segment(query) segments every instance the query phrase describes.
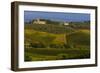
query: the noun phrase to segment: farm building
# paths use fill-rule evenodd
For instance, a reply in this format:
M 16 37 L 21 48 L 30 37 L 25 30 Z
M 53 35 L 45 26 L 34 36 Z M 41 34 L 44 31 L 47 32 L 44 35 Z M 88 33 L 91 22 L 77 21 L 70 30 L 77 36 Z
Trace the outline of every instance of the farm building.
M 68 22 L 64 22 L 64 25 L 69 25 L 69 23 Z
M 31 23 L 36 24 L 46 24 L 46 21 L 43 19 L 36 19 Z

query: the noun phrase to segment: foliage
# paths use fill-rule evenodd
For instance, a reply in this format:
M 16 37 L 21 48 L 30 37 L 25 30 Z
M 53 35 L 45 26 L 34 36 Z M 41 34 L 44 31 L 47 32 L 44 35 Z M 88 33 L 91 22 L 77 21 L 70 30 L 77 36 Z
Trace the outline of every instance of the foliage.
M 70 22 L 70 25 L 69 26 L 75 29 L 90 29 L 90 21 L 86 21 L 88 22 Z
M 68 38 L 67 36 L 65 37 L 69 39 L 67 40 L 68 42 L 68 44 L 70 44 L 74 47 L 78 47 L 91 45 L 90 44 L 90 33 L 88 31 L 88 33 L 83 31 L 79 31 L 81 30 L 74 32 L 68 35 Z
M 27 61 L 27 53 L 28 55 L 32 60 L 29 61 L 35 60 L 33 61 L 40 61 L 40 59 L 45 60 L 56 60 L 69 59 L 80 59 L 89 58 L 90 57 L 90 53 L 89 49 L 86 49 L 82 48 L 84 49 L 79 49 L 75 48 L 71 49 L 70 48 L 66 49 L 62 48 L 64 49 L 60 48 L 59 49 L 57 48 L 25 48 L 25 55 L 26 53 L 25 57 L 25 61 Z
M 38 61 L 51 60 L 55 60 L 72 59 L 79 59 L 90 58 L 90 31 L 89 26 L 90 28 L 89 22 L 71 22 L 70 25 L 66 26 L 65 25 L 61 25 L 57 22 L 54 23 L 48 20 L 47 22 L 48 23 L 43 25 L 41 24 L 31 24 L 31 23 L 29 24 L 25 23 L 24 41 L 25 53 L 25 61 Z

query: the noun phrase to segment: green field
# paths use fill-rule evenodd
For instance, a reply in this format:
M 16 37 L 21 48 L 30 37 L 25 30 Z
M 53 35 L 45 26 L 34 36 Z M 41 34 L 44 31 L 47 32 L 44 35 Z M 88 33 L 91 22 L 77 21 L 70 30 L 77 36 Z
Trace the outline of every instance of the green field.
M 89 25 L 90 27 L 89 23 L 85 22 L 83 23 L 84 22 L 80 23 L 82 22 L 78 23 L 71 23 L 70 25 L 66 26 L 62 25 L 50 24 L 41 25 L 43 24 L 25 24 L 24 37 L 24 44 L 25 50 L 24 50 L 25 52 L 24 57 L 25 61 L 38 61 L 53 60 L 57 60 L 74 59 L 83 59 L 90 58 L 90 32 Z M 82 24 L 82 27 L 81 25 Z

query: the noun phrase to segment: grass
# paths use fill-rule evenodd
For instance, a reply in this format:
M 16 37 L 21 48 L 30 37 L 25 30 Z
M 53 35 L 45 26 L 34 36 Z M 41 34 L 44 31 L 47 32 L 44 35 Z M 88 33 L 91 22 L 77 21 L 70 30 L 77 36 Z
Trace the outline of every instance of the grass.
M 88 52 L 90 52 L 88 48 L 86 49 L 82 48 L 84 49 L 76 49 L 78 48 L 69 49 L 63 48 L 65 49 L 59 48 L 60 49 L 54 48 L 29 48 L 27 49 L 26 47 L 25 52 L 25 56 L 29 56 L 30 57 L 32 61 L 39 61 L 40 59 L 45 60 L 54 60 L 67 59 L 74 59 L 81 58 L 79 59 L 84 58 L 89 58 L 90 53 Z M 26 59 L 25 59 L 26 61 L 28 60 Z
M 47 25 L 46 26 L 45 25 L 43 26 L 42 24 L 42 26 L 43 28 L 42 29 L 40 25 L 36 25 L 37 27 L 32 28 L 33 26 L 31 25 L 32 27 L 30 27 L 30 25 L 27 25 L 27 27 L 25 27 L 24 36 L 25 36 L 25 40 L 24 40 L 25 44 L 24 45 L 25 45 L 24 47 L 25 47 L 25 50 L 24 51 L 25 51 L 24 58 L 25 61 L 45 61 L 46 60 L 47 61 L 47 60 L 65 60 L 65 59 L 86 59 L 86 58 L 90 58 L 90 45 L 89 44 L 90 42 L 89 41 L 90 41 L 90 30 L 89 29 L 79 29 L 77 30 L 75 29 L 75 30 L 73 29 L 71 30 L 71 32 L 70 31 L 68 32 L 68 29 L 67 32 L 65 31 L 65 27 L 63 26 L 63 27 L 61 27 L 61 29 L 60 29 L 60 26 L 58 26 L 56 27 L 56 26 L 54 26 L 55 28 L 53 28 L 53 31 L 50 31 L 51 29 L 49 30 L 46 27 L 48 27 Z M 58 30 L 59 27 L 59 31 L 62 30 L 61 32 L 58 32 L 56 33 L 56 31 Z M 63 46 L 67 44 L 67 47 Z M 28 46 L 26 46 L 26 44 L 28 44 Z M 54 45 L 52 47 L 50 45 Z M 62 30 L 63 28 L 64 27 L 64 30 Z M 55 32 L 53 32 L 55 30 Z M 74 30 L 73 32 L 72 30 Z M 45 26 L 45 28 L 44 27 Z M 49 25 L 50 26 L 50 25 Z M 53 27 L 53 26 L 52 26 Z M 66 27 L 67 28 L 67 27 Z M 46 29 L 45 28 L 46 28 Z M 57 28 L 57 29 L 56 29 Z M 46 30 L 47 30 L 47 31 Z M 65 32 L 66 32 L 66 33 Z M 41 46 L 42 45 L 42 46 Z

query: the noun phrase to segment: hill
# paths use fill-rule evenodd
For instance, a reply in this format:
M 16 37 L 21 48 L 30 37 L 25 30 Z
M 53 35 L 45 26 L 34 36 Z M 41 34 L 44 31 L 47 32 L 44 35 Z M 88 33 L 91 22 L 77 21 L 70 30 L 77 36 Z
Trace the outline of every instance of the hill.
M 24 55 L 25 57 L 25 61 L 37 61 L 52 60 L 56 60 L 73 59 L 83 59 L 90 58 L 90 31 L 89 27 L 90 24 L 86 22 L 74 22 L 76 23 L 72 22 L 74 23 L 69 23 L 71 24 L 66 26 L 66 25 L 55 24 L 51 23 L 53 24 L 47 24 L 43 25 L 41 24 L 25 23 L 24 37 L 25 41 L 24 39 L 25 55 Z

